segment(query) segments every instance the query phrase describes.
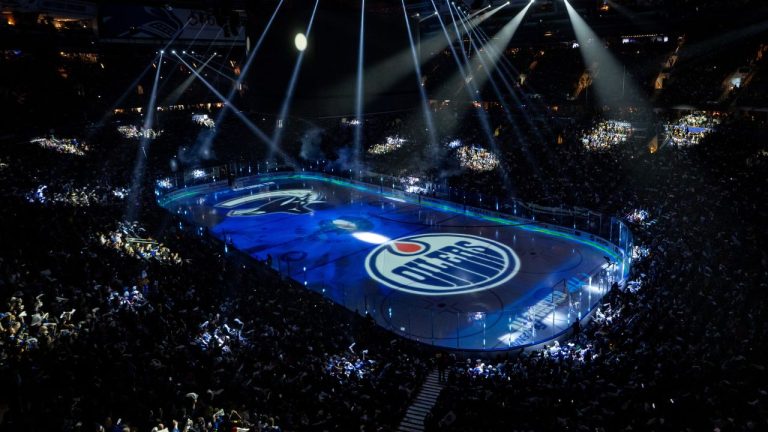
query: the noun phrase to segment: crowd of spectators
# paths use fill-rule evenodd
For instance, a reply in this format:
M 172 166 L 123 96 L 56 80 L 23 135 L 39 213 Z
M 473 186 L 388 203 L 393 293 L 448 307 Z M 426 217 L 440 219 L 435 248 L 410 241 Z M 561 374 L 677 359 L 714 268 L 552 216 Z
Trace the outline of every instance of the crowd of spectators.
M 88 136 L 89 151 L 81 156 L 28 145 L 29 136 L 0 137 L 0 192 L 4 201 L 0 215 L 0 430 L 128 431 L 301 430 L 394 430 L 432 364 L 433 352 L 376 327 L 373 322 L 291 282 L 265 264 L 255 262 L 155 206 L 154 179 L 166 176 L 172 156 L 188 168 L 215 156 L 199 146 L 186 114 L 162 116 L 164 132 L 148 155 L 141 183 L 125 188 L 134 179 L 135 139 L 147 134 L 134 126 L 122 137 L 108 121 L 95 130 L 74 130 L 72 136 Z M 378 172 L 462 190 L 464 199 L 493 203 L 511 196 L 545 205 L 589 208 L 629 220 L 639 243 L 629 285 L 608 292 L 590 325 L 574 328 L 574 337 L 539 350 L 488 355 L 455 353 L 447 371 L 447 385 L 426 423 L 432 430 L 768 430 L 766 283 L 765 218 L 766 123 L 759 118 L 731 115 L 696 146 L 665 146 L 650 154 L 644 144 L 604 145 L 604 151 L 593 152 L 581 142 L 582 131 L 594 122 L 591 113 L 556 114 L 532 99 L 524 99 L 514 113 L 505 113 L 498 105 L 468 114 L 455 104 L 433 110 L 435 129 L 449 141 L 498 145 L 498 168 L 481 172 L 462 169 L 447 146 L 432 146 L 419 110 L 378 115 L 364 119 L 363 141 L 367 146 L 395 135 L 409 141 L 408 149 L 365 161 Z M 307 161 L 327 160 L 348 169 L 355 126 L 334 118 L 289 124 L 285 133 L 285 152 Z M 583 69 L 578 50 L 568 48 L 561 58 L 557 50 L 519 54 L 534 87 L 550 101 L 565 101 Z M 241 145 L 249 132 L 226 119 L 218 131 L 216 156 L 222 161 L 263 157 L 265 152 Z M 46 107 L 30 87 L 2 93 L 19 106 Z M 720 74 L 705 72 L 708 83 L 694 84 L 693 99 L 707 99 Z M 56 88 L 66 81 L 35 71 L 33 79 Z M 633 125 L 654 126 L 651 114 L 640 113 L 629 118 Z M 263 129 L 275 123 L 267 116 L 252 116 Z M 128 206 L 143 228 L 125 222 Z M 490 140 L 479 115 L 485 115 L 494 132 Z M 36 109 L 22 126 L 40 121 Z M 56 90 L 64 100 L 78 93 Z
M 35 138 L 29 141 L 43 148 L 50 149 L 60 153 L 65 153 L 79 156 L 83 156 L 88 151 L 88 147 L 86 143 L 78 141 L 77 139 L 71 138 L 57 138 L 53 136 L 47 137 Z
M 183 261 L 177 252 L 173 252 L 166 246 L 150 237 L 143 237 L 146 230 L 136 222 L 131 223 L 119 222 L 116 230 L 97 234 L 98 242 L 101 246 L 113 249 L 129 257 L 144 259 L 152 259 L 163 263 L 181 265 Z
M 621 143 L 626 142 L 632 133 L 632 127 L 630 123 L 626 122 L 610 120 L 600 121 L 582 136 L 581 141 L 587 149 L 597 151 L 604 150 Z
M 0 289 L 3 305 L 0 321 L 0 382 L 5 391 L 0 399 L 0 430 L 185 430 L 189 431 L 240 430 L 393 430 L 428 369 L 428 356 L 413 344 L 395 337 L 366 319 L 288 281 L 272 269 L 232 250 L 224 252 L 225 246 L 156 207 L 152 176 L 145 177 L 137 204 L 139 225 L 123 222 L 131 198 L 95 200 L 86 207 L 49 199 L 29 203 L 25 191 L 34 184 L 125 184 L 130 180 L 135 147 L 128 138 L 121 141 L 107 127 L 102 134 L 95 133 L 93 151 L 75 160 L 72 155 L 46 152 L 38 147 L 4 146 L 2 159 L 9 162 L 1 177 L 4 183 L 1 232 Z M 340 375 L 328 365 L 349 363 L 360 372 Z M 155 172 L 168 166 L 151 157 L 149 169 Z M 183 263 L 174 251 L 183 251 Z
M 121 125 L 117 127 L 118 133 L 124 138 L 141 140 L 139 139 L 155 139 L 163 133 L 163 130 L 156 131 L 150 128 L 146 129 L 142 127 L 137 127 L 134 125 Z
M 215 128 L 215 120 L 209 117 L 208 114 L 193 114 L 192 119 L 194 123 L 205 127 L 210 129 Z
M 477 172 L 493 171 L 499 164 L 499 159 L 495 154 L 481 147 L 471 146 L 462 146 L 456 149 L 456 153 L 461 167 Z
M 30 203 L 22 193 L 27 184 L 93 177 L 104 184 L 119 184 L 131 177 L 128 169 L 83 171 L 82 166 L 101 163 L 104 153 L 119 154 L 112 143 L 70 165 L 53 158 L 27 159 L 11 153 L 4 180 L 19 187 L 6 189 L 4 237 L 26 236 L 24 243 L 4 242 L 0 288 L 7 303 L 2 320 L 2 379 L 16 397 L 0 401 L 8 408 L 0 427 L 31 430 L 62 425 L 65 430 L 124 427 L 143 431 L 177 424 L 180 430 L 209 430 L 234 427 L 272 429 L 394 428 L 430 365 L 430 354 L 374 326 L 372 322 L 283 279 L 271 269 L 241 256 L 154 206 L 150 179 L 142 203 L 142 229 L 130 224 L 94 240 L 92 233 L 118 228 L 126 201 L 114 199 L 98 201 L 88 207 L 68 206 L 54 200 Z M 499 417 L 519 428 L 583 427 L 611 429 L 704 426 L 761 428 L 766 400 L 758 386 L 764 381 L 758 344 L 740 342 L 763 339 L 760 274 L 766 263 L 765 253 L 748 253 L 760 243 L 759 225 L 731 223 L 734 217 L 760 220 L 766 212 L 758 196 L 766 187 L 759 175 L 767 160 L 759 157 L 761 130 L 751 120 L 734 118 L 723 124 L 696 147 L 664 148 L 651 155 L 643 146 L 615 146 L 598 153 L 587 151 L 578 138 L 579 124 L 562 131 L 567 143 L 523 150 L 524 143 L 537 140 L 533 131 L 525 135 L 528 141 L 504 152 L 500 162 L 511 169 L 510 183 L 521 185 L 518 195 L 539 202 L 567 202 L 629 217 L 645 250 L 633 271 L 631 287 L 609 292 L 594 321 L 568 342 L 527 354 L 508 353 L 497 359 L 457 359 L 447 376 L 449 384 L 432 415 L 431 426 L 449 430 L 485 430 L 499 427 Z M 477 184 L 484 177 L 458 173 L 450 181 L 491 194 L 495 191 Z M 543 160 L 548 153 L 551 161 L 539 164 L 539 182 L 524 182 L 532 160 Z M 703 403 L 711 414 L 691 421 L 681 413 Z M 128 251 L 129 238 L 149 240 L 150 249 Z M 496 194 L 507 194 L 498 171 L 491 171 Z M 158 254 L 169 259 L 152 259 L 152 251 L 183 251 L 184 265 L 171 252 Z M 497 137 L 502 144 L 518 137 L 510 127 Z M 127 141 L 120 152 L 127 161 L 136 150 Z M 482 132 L 465 129 L 461 136 L 481 138 Z M 57 389 L 40 394 L 38 388 Z
M 758 246 L 766 235 L 758 222 L 767 210 L 758 197 L 764 193 L 767 185 L 757 166 L 747 164 L 748 156 L 763 145 L 757 137 L 766 135 L 756 124 L 731 121 L 708 137 L 698 147 L 678 148 L 670 147 L 656 153 L 639 154 L 616 146 L 609 151 L 616 171 L 634 154 L 631 162 L 642 175 L 626 178 L 623 188 L 629 192 L 622 205 L 646 209 L 645 213 L 630 211 L 637 242 L 644 250 L 634 265 L 630 284 L 624 289 L 613 289 L 604 299 L 595 319 L 566 343 L 535 351 L 501 355 L 488 362 L 492 367 L 477 367 L 474 362 L 458 361 L 448 370 L 448 383 L 430 417 L 430 430 L 541 430 L 560 429 L 595 430 L 759 430 L 765 428 L 768 397 L 764 390 L 766 380 L 764 350 L 758 342 L 768 335 L 768 328 L 757 318 L 765 314 L 765 282 L 761 280 L 768 266 L 768 256 Z
M 720 118 L 703 112 L 696 112 L 682 117 L 674 123 L 668 123 L 664 125 L 665 134 L 672 145 L 681 146 L 697 145 L 703 138 L 714 130 L 721 122 Z
M 101 205 L 122 200 L 127 196 L 128 189 L 124 187 L 111 187 L 108 185 L 88 185 L 80 187 L 71 182 L 38 185 L 33 191 L 26 194 L 27 201 L 31 203 L 38 203 L 42 204 L 49 203 L 78 207 L 88 207 L 94 205 Z
M 407 142 L 406 140 L 397 136 L 392 136 L 390 137 L 386 137 L 385 142 L 381 144 L 375 144 L 368 149 L 368 153 L 372 155 L 385 155 L 390 153 L 401 148 L 403 144 Z

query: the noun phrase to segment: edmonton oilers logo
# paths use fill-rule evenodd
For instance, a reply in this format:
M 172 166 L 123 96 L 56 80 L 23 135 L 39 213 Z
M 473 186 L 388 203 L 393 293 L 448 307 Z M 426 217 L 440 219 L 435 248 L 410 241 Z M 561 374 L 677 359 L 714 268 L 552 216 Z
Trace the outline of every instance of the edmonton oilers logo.
M 470 293 L 489 289 L 500 285 L 508 281 L 516 275 L 520 267 L 520 260 L 511 248 L 498 242 L 475 236 L 460 234 L 424 234 L 404 237 L 384 243 L 372 251 L 366 259 L 366 271 L 376 281 L 392 289 L 419 295 L 450 295 Z

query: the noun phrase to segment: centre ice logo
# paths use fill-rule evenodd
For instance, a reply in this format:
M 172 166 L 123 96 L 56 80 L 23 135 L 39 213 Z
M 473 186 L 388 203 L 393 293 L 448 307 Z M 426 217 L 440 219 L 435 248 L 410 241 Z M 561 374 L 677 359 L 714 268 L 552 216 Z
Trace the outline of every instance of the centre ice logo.
M 365 264 L 367 273 L 376 281 L 390 288 L 409 293 L 423 295 L 450 295 L 470 293 L 485 290 L 501 285 L 514 277 L 519 270 L 520 260 L 511 248 L 498 242 L 475 236 L 460 234 L 426 234 L 399 238 L 380 245 L 367 256 Z

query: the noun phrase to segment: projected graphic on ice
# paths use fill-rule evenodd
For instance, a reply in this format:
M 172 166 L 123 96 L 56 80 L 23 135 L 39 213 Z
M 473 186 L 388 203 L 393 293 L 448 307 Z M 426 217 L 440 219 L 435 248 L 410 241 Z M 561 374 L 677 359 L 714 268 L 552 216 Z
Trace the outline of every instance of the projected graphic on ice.
M 366 259 L 366 270 L 373 279 L 391 288 L 410 293 L 422 295 L 453 295 L 481 291 L 498 286 L 511 279 L 519 270 L 519 260 L 512 249 L 500 243 L 475 236 L 459 234 L 428 234 L 400 238 L 384 244 L 373 250 Z
M 324 202 L 321 196 L 315 192 L 310 190 L 284 190 L 255 194 L 233 199 L 217 204 L 216 207 L 226 208 L 245 207 L 234 210 L 230 210 L 227 214 L 229 216 L 257 216 L 275 213 L 302 214 L 313 213 L 311 205 Z
M 478 349 L 506 349 L 553 338 L 593 308 L 624 269 L 618 249 L 597 237 L 529 219 L 513 219 L 501 214 L 484 214 L 459 205 L 427 197 L 388 191 L 380 185 L 344 181 L 335 177 L 306 173 L 278 173 L 241 179 L 232 189 L 224 183 L 179 189 L 160 197 L 163 207 L 209 229 L 210 234 L 227 241 L 227 254 L 235 249 L 265 263 L 273 270 L 314 292 L 360 314 L 369 314 L 378 325 L 409 338 L 442 347 Z M 627 231 L 613 227 L 615 235 Z

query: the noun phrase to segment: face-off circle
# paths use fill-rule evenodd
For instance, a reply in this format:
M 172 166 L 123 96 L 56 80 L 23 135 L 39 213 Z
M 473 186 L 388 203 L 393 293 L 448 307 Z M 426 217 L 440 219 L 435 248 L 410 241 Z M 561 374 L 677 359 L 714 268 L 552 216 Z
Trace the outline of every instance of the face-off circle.
M 365 264 L 367 272 L 372 279 L 392 289 L 419 295 L 450 295 L 463 294 L 485 290 L 496 287 L 512 279 L 520 269 L 520 260 L 512 249 L 501 243 L 480 237 L 461 234 L 425 234 L 404 237 L 387 242 L 377 247 L 367 256 Z

